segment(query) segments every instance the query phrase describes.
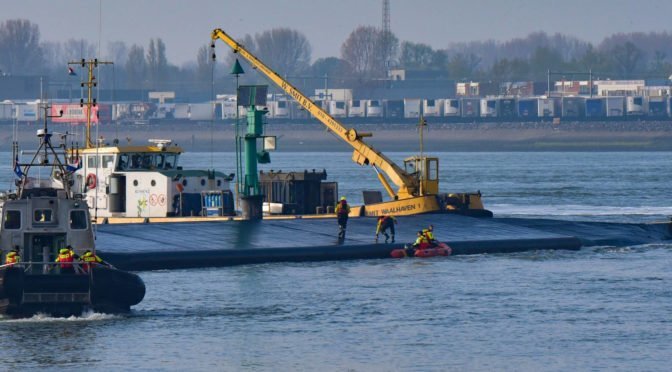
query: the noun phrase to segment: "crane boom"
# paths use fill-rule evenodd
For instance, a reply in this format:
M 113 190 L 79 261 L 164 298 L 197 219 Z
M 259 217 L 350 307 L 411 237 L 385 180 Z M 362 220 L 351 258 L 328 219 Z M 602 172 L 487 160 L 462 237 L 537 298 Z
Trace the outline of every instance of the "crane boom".
M 234 52 L 240 55 L 275 84 L 289 95 L 300 105 L 314 116 L 332 132 L 354 148 L 352 160 L 361 165 L 370 165 L 382 171 L 398 188 L 396 195 L 391 189 L 385 178 L 379 174 L 379 178 L 390 195 L 394 199 L 403 199 L 419 195 L 420 190 L 418 180 L 396 164 L 386 156 L 361 139 L 372 135 L 368 133 L 359 133 L 353 128 L 347 129 L 330 115 L 321 107 L 314 102 L 255 56 L 221 29 L 216 29 L 212 32 L 213 48 L 215 40 L 220 39 L 230 47 Z

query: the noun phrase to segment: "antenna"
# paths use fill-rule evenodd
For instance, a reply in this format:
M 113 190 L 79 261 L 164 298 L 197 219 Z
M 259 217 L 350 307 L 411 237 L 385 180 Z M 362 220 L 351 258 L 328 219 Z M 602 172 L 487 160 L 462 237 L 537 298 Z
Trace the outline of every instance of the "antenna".
M 382 7 L 382 25 L 384 56 L 384 60 L 385 66 L 388 71 L 390 67 L 391 53 L 391 37 L 390 14 L 390 0 L 383 0 Z

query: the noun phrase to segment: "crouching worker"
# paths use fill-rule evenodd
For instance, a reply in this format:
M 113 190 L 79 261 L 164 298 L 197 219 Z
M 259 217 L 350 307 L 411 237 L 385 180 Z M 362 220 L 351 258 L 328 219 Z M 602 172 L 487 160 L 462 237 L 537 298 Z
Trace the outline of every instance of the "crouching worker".
M 423 231 L 418 231 L 416 240 L 413 245 L 414 248 L 419 249 L 425 249 L 429 247 L 430 245 Z
M 390 230 L 391 238 L 391 243 L 395 242 L 395 225 L 398 221 L 392 216 L 382 216 L 378 217 L 376 233 L 375 240 L 376 244 L 378 242 L 378 238 L 381 233 L 385 236 L 385 243 L 388 243 L 390 236 L 387 232 L 388 228 Z
M 81 265 L 84 272 L 89 272 L 89 268 L 97 266 L 98 264 L 102 264 L 109 267 L 110 265 L 104 261 L 98 256 L 90 250 L 86 250 L 80 259 Z

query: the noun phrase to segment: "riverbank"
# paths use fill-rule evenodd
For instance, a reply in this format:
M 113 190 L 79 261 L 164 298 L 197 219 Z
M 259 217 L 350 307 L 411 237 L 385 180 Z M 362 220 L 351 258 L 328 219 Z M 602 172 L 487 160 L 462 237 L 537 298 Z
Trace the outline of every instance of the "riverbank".
M 557 124 L 547 123 L 430 123 L 424 134 L 424 150 L 429 151 L 672 151 L 672 121 L 646 122 L 568 122 Z M 169 122 L 156 124 L 134 125 L 102 125 L 92 131 L 109 142 L 118 137 L 120 143 L 145 144 L 149 138 L 169 138 L 189 152 L 225 152 L 234 151 L 235 126 L 231 123 L 213 122 Z M 319 123 L 312 121 L 303 123 L 271 123 L 266 126 L 266 134 L 278 136 L 278 151 L 351 151 L 350 147 Z M 366 124 L 353 126 L 361 132 L 373 132 L 374 136 L 366 139 L 368 143 L 383 151 L 416 151 L 420 148 L 417 126 L 413 124 Z M 40 125 L 22 125 L 18 130 L 18 138 L 21 148 L 29 148 L 35 145 L 35 134 Z M 61 133 L 69 132 L 82 143 L 84 127 L 50 124 L 50 131 Z M 2 125 L 0 151 L 11 151 L 11 143 L 13 138 L 11 125 Z

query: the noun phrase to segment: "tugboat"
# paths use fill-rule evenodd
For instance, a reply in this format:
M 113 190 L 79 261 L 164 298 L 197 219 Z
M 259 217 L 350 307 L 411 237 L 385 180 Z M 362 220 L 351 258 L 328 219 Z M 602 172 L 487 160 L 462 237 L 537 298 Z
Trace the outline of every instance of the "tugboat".
M 0 209 L 2 213 L 0 221 L 0 255 L 0 313 L 20 317 L 43 313 L 55 316 L 77 316 L 88 310 L 107 313 L 120 313 L 130 311 L 130 307 L 139 303 L 145 296 L 145 285 L 139 276 L 99 262 L 84 265 L 77 262 L 55 262 L 61 253 L 71 257 L 83 256 L 89 250 L 95 257 L 94 232 L 88 205 L 82 194 L 72 192 L 73 178 L 78 166 L 67 162 L 67 134 L 60 135 L 63 143 L 55 148 L 51 142 L 52 135 L 47 128 L 47 105 L 45 105 L 44 127 L 36 132 L 41 144 L 29 163 L 19 163 L 19 153 L 17 141 L 13 145 L 14 171 L 18 177 L 16 181 L 17 191 L 0 194 Z

